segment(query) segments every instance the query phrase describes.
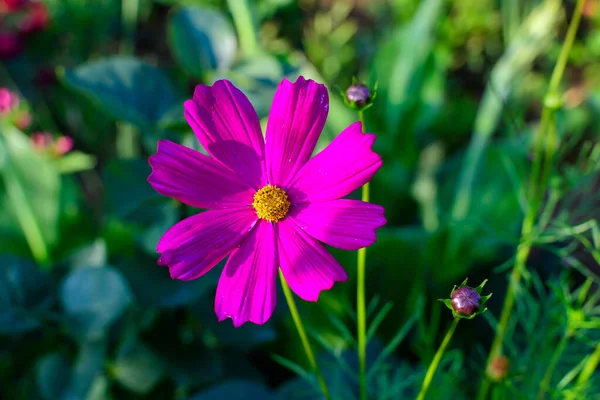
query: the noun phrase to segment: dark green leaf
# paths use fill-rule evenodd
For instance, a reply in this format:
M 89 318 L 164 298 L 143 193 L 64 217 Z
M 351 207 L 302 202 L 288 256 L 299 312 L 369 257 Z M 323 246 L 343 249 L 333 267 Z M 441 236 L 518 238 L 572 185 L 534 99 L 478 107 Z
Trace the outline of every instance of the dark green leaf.
M 87 268 L 74 270 L 67 276 L 62 285 L 60 295 L 63 306 L 68 316 L 72 333 L 83 339 L 90 339 L 102 337 L 108 328 L 123 312 L 131 300 L 130 292 L 126 282 L 119 272 L 111 268 L 104 267 L 102 268 Z
M 120 352 L 115 361 L 110 368 L 112 376 L 122 385 L 132 391 L 143 394 L 148 393 L 158 382 L 164 374 L 164 366 L 151 350 L 141 343 L 135 343 L 132 347 Z
M 36 265 L 29 261 L 12 256 L 5 255 L 0 257 L 0 334 L 13 334 L 37 328 L 39 324 L 39 312 L 49 307 L 51 302 L 48 276 L 40 271 Z
M 207 71 L 214 70 L 227 70 L 231 65 L 235 56 L 237 45 L 236 35 L 229 21 L 217 10 L 204 7 L 190 7 L 182 8 L 173 13 L 169 21 L 168 36 L 170 48 L 180 65 L 189 73 L 198 78 L 202 78 Z
M 72 89 L 90 98 L 105 112 L 117 120 L 127 121 L 142 129 L 149 129 L 177 102 L 175 90 L 168 78 L 157 68 L 131 57 L 114 57 L 105 59 L 93 61 L 73 69 L 65 71 L 62 77 L 63 82 Z
M 53 400 L 61 398 L 63 392 L 66 388 L 69 382 L 71 371 L 71 367 L 65 357 L 58 353 L 54 353 L 46 356 L 39 360 L 36 366 L 36 380 L 39 391 L 42 397 L 47 400 Z
M 263 386 L 255 383 L 231 380 L 229 382 L 213 387 L 187 399 L 190 400 L 219 400 L 221 399 L 234 400 L 259 399 L 264 400 L 274 400 L 278 398 L 269 390 Z

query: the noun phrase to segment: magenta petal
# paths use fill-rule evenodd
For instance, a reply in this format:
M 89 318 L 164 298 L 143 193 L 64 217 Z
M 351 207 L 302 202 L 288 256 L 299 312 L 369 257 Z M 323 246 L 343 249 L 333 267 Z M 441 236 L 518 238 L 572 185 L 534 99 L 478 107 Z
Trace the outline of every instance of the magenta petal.
M 232 253 L 221 275 L 218 286 L 215 301 L 215 311 L 220 321 L 231 318 L 235 327 L 240 327 L 244 322 L 250 321 L 256 324 L 263 324 L 270 318 L 274 310 L 276 302 L 276 280 L 278 268 L 277 250 L 273 224 L 265 222 L 259 222 L 257 226 L 244 241 L 242 245 Z
M 278 225 L 279 241 L 278 245 L 281 270 L 290 288 L 301 298 L 308 301 L 317 301 L 320 292 L 331 288 L 336 281 L 344 281 L 348 278 L 346 272 L 328 251 L 319 243 L 298 227 L 289 219 L 284 219 Z
M 215 82 L 213 86 L 197 85 L 192 99 L 185 102 L 185 116 L 201 144 L 209 154 L 236 172 L 243 182 L 248 183 L 253 189 L 258 189 L 266 183 L 264 172 L 264 142 L 258 117 L 254 109 L 245 95 L 226 80 L 220 80 Z
M 158 151 L 148 159 L 153 171 L 148 179 L 154 189 L 164 196 L 171 197 L 191 206 L 199 208 L 228 208 L 251 204 L 253 200 L 253 191 L 237 177 L 235 173 L 216 160 L 184 146 L 162 139 L 158 144 Z
M 266 159 L 269 183 L 285 187 L 295 174 L 310 157 L 321 133 L 328 114 L 329 102 L 327 89 L 322 85 L 300 77 L 293 83 L 285 79 L 280 83 L 274 97 L 266 131 Z
M 255 224 L 257 219 L 255 211 L 250 207 L 236 209 L 216 210 L 211 210 L 197 214 L 178 223 L 171 228 L 163 235 L 158 244 L 157 251 L 163 253 L 157 262 L 161 265 L 167 265 L 172 278 L 184 280 L 194 280 L 207 272 L 239 245 Z
M 376 240 L 376 230 L 385 224 L 384 210 L 382 206 L 355 200 L 340 199 L 321 203 L 306 203 L 298 205 L 292 207 L 289 217 L 304 231 L 316 239 L 334 247 L 347 250 L 355 250 L 372 245 Z
M 368 182 L 382 165 L 381 157 L 372 151 L 372 146 L 375 140 L 375 135 L 361 133 L 361 122 L 355 122 L 342 132 L 322 151 L 306 163 L 289 185 L 288 194 L 292 203 L 317 202 L 337 199 L 346 195 Z

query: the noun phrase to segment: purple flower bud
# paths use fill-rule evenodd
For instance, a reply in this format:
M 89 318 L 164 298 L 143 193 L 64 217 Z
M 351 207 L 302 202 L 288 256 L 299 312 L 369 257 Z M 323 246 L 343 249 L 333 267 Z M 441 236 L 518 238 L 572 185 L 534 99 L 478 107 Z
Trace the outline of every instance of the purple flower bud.
M 347 89 L 346 94 L 347 101 L 351 104 L 353 104 L 359 107 L 363 107 L 368 103 L 371 98 L 371 94 L 369 89 L 367 86 L 359 84 L 354 84 Z
M 479 293 L 473 288 L 465 286 L 455 290 L 452 294 L 451 303 L 453 308 L 455 312 L 461 315 L 468 316 L 472 315 L 479 310 L 481 303 L 481 297 Z

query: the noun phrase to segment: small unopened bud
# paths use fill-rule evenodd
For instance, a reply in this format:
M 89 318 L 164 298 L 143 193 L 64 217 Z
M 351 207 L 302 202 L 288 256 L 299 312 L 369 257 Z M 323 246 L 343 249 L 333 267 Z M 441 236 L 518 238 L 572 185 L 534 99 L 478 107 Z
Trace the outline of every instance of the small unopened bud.
M 509 367 L 509 361 L 507 357 L 500 355 L 492 360 L 488 365 L 486 372 L 489 379 L 495 382 L 498 382 L 502 380 L 508 375 Z
M 32 120 L 31 114 L 27 111 L 26 110 L 22 110 L 17 113 L 14 118 L 14 123 L 16 127 L 22 131 L 26 130 L 31 124 Z
M 347 89 L 346 94 L 346 98 L 348 102 L 358 107 L 363 107 L 368 104 L 371 98 L 371 94 L 369 89 L 367 86 L 360 84 L 354 84 Z
M 456 290 L 452 295 L 451 301 L 453 309 L 459 314 L 466 316 L 470 316 L 474 313 L 479 310 L 481 299 L 480 294 L 473 288 L 466 286 Z
M 48 154 L 55 157 L 61 157 L 70 151 L 73 146 L 73 139 L 67 136 L 61 136 L 55 140 L 50 132 L 36 132 L 31 135 L 30 141 L 32 148 L 36 151 Z
M 487 281 L 486 279 L 478 286 L 474 288 L 472 287 L 466 286 L 467 280 L 466 278 L 460 286 L 454 286 L 449 299 L 440 299 L 452 312 L 454 317 L 457 318 L 471 319 L 487 310 L 484 306 L 491 296 L 491 294 L 484 296 L 480 295 L 482 290 Z

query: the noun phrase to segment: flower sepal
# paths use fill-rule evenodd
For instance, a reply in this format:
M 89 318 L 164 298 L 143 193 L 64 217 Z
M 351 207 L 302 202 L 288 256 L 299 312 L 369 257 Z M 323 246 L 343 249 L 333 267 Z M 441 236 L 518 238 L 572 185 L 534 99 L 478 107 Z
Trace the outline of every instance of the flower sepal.
M 487 310 L 486 303 L 492 295 L 491 293 L 484 296 L 481 295 L 484 285 L 487 283 L 487 279 L 475 288 L 467 286 L 468 277 L 458 286 L 454 286 L 449 299 L 437 299 L 442 302 L 452 311 L 454 318 L 471 319 L 478 315 L 483 313 Z

